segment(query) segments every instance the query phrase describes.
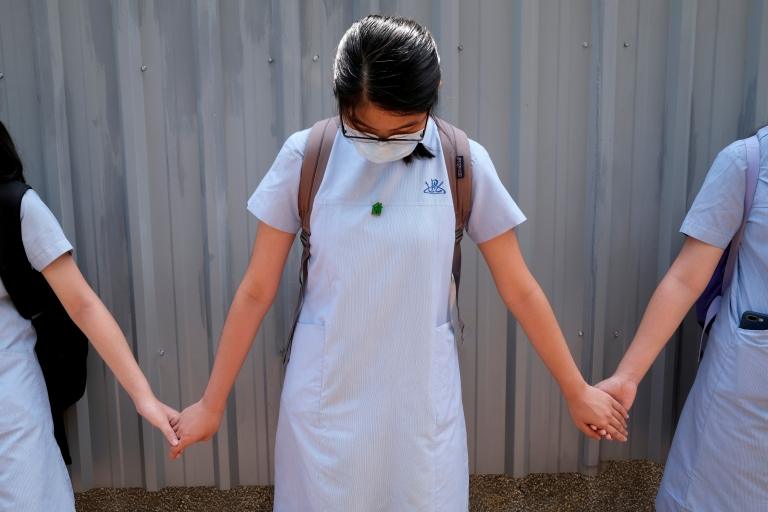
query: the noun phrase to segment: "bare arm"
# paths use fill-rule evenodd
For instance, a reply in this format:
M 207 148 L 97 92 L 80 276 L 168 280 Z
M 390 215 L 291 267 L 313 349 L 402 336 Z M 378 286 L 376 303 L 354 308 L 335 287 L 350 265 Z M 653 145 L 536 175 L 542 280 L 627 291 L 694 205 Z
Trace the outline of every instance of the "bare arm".
M 274 301 L 284 266 L 295 236 L 278 230 L 262 223 L 259 227 L 248 267 L 233 300 L 223 328 L 210 379 L 201 400 L 183 411 L 178 422 L 174 421 L 174 427 L 182 442 L 172 453 L 173 458 L 178 457 L 186 447 L 195 442 L 209 439 L 218 429 L 226 404 L 227 398 L 264 317 Z
M 515 315 L 537 352 L 560 386 L 577 427 L 589 437 L 600 438 L 590 429 L 589 424 L 600 425 L 619 439 L 626 440 L 626 410 L 606 394 L 589 386 L 585 381 L 574 361 L 549 303 L 540 287 L 528 269 L 521 252 L 515 231 L 511 230 L 480 245 L 480 249 L 490 269 L 500 295 L 508 309 Z
M 137 363 L 121 329 L 103 303 L 85 280 L 71 255 L 67 254 L 60 257 L 43 269 L 42 273 L 71 318 L 87 337 L 114 374 L 117 379 L 132 399 L 138 412 L 150 422 L 161 430 L 171 445 L 175 445 L 178 441 L 169 423 L 170 419 L 178 413 L 158 401 L 144 375 Z
M 706 287 L 723 253 L 722 249 L 692 238 L 688 238 L 679 254 L 655 291 L 647 308 L 634 339 L 618 367 L 616 374 L 636 385 L 641 381 L 658 355 L 680 324 L 687 313 Z
M 203 397 L 204 401 L 214 410 L 223 412 L 227 398 L 262 321 L 272 304 L 277 291 L 284 266 L 295 236 L 275 229 L 265 224 L 260 224 L 250 262 L 230 308 L 222 333 L 211 376 Z

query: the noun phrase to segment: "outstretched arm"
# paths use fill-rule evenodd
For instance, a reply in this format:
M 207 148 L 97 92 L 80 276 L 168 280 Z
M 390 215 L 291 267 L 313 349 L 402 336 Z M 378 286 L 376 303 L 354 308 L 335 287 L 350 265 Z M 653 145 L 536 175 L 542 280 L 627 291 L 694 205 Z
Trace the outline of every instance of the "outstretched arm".
M 84 278 L 71 255 L 65 253 L 42 270 L 43 275 L 71 318 L 87 337 L 131 398 L 138 412 L 154 426 L 162 432 L 172 447 L 179 443 L 169 421 L 179 413 L 160 402 L 154 395 L 146 378 L 138 365 L 122 331 L 106 307 Z
M 621 361 L 614 375 L 596 386 L 610 393 L 628 408 L 632 405 L 638 385 L 698 297 L 702 294 L 723 254 L 723 250 L 693 238 L 688 238 L 679 254 L 655 291 L 645 312 L 633 341 Z
M 515 231 L 511 230 L 478 246 L 490 269 L 499 292 L 508 309 L 515 315 L 536 350 L 560 386 L 575 424 L 587 436 L 594 439 L 601 438 L 588 425 L 599 425 L 615 438 L 623 441 L 627 439 L 626 422 L 626 410 L 615 400 L 605 393 L 587 384 L 575 363 L 546 296 L 530 272 L 523 258 Z
M 218 429 L 225 409 L 227 398 L 264 317 L 271 306 L 279 286 L 280 278 L 295 235 L 280 231 L 262 222 L 259 227 L 248 267 L 234 298 L 223 328 L 213 368 L 207 387 L 201 400 L 185 409 L 173 425 L 181 442 L 172 450 L 171 456 L 176 459 L 190 444 L 210 439 Z

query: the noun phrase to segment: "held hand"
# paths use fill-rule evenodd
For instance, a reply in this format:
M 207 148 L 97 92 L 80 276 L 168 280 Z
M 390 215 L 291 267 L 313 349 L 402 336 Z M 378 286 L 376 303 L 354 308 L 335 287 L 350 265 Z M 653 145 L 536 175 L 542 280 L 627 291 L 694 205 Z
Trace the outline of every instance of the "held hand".
M 180 441 L 171 451 L 170 457 L 173 459 L 180 457 L 184 450 L 194 443 L 211 439 L 218 429 L 221 421 L 221 413 L 207 407 L 204 401 L 200 400 L 194 404 L 184 409 L 180 415 L 170 423 L 173 428 Z
M 587 437 L 594 439 L 600 439 L 600 434 L 592 427 L 596 425 L 605 431 L 606 435 L 621 441 L 626 441 L 628 437 L 626 421 L 628 417 L 626 409 L 620 403 L 605 392 L 592 386 L 585 385 L 582 389 L 570 396 L 566 397 L 570 413 L 575 424 Z
M 616 374 L 596 384 L 595 387 L 609 394 L 620 403 L 627 411 L 631 408 L 635 399 L 637 391 L 637 384 L 630 380 L 619 375 Z
M 156 397 L 152 396 L 135 402 L 136 411 L 151 424 L 160 430 L 171 447 L 175 447 L 180 443 L 171 425 L 171 421 L 176 419 L 179 413 L 174 409 L 161 402 Z
M 614 375 L 596 384 L 595 387 L 609 394 L 615 399 L 628 411 L 632 406 L 636 396 L 637 390 L 637 383 L 629 379 L 623 377 L 615 373 Z M 590 425 L 591 429 L 596 431 L 610 440 L 612 437 L 603 429 L 599 429 L 594 425 Z

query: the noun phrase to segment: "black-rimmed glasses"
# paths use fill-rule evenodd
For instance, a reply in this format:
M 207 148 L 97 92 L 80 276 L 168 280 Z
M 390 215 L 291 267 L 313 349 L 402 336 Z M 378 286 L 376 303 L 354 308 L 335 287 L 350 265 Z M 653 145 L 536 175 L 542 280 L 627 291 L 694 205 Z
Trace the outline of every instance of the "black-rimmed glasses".
M 347 128 L 344 123 L 343 116 L 339 116 L 340 120 L 340 124 L 343 136 L 349 139 L 358 140 L 369 142 L 414 142 L 421 143 L 425 136 L 430 116 L 430 112 L 427 112 L 427 114 L 424 127 L 420 134 L 419 138 L 401 138 L 401 136 L 397 135 L 387 138 L 382 138 L 364 135 L 349 134 Z

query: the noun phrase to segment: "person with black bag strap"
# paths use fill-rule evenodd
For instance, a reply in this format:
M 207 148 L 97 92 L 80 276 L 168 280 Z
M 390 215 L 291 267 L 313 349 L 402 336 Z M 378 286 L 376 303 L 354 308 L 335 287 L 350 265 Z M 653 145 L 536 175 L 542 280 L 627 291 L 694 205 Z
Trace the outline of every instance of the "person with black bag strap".
M 178 414 L 154 396 L 119 327 L 107 309 L 82 276 L 71 254 L 72 248 L 56 219 L 37 194 L 25 183 L 22 164 L 10 135 L 0 121 L 0 510 L 39 512 L 69 512 L 74 510 L 73 493 L 65 463 L 70 457 L 63 426 L 62 413 L 84 394 L 86 379 L 86 361 L 89 339 L 131 397 L 139 413 L 161 430 L 171 446 L 178 442 L 169 421 Z
M 35 352 L 44 376 L 54 425 L 54 435 L 66 464 L 71 464 L 71 457 L 64 429 L 63 415 L 65 410 L 82 397 L 86 384 L 88 341 L 85 336 L 69 317 L 43 276 L 31 264 L 26 254 L 22 238 L 21 210 L 23 198 L 31 188 L 23 182 L 14 180 L 0 185 L 0 278 L 14 306 L 21 317 L 31 322 L 36 334 Z

